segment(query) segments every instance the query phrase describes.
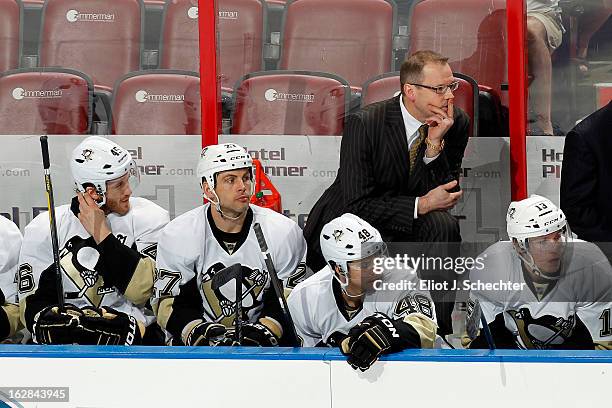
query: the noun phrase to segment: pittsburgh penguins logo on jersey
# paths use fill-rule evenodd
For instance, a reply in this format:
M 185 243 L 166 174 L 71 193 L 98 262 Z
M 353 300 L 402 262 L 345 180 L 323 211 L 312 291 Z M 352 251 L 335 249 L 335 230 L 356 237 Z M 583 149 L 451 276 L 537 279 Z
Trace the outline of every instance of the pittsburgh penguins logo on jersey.
M 97 249 L 93 236 L 86 239 L 74 235 L 66 244 L 60 254 L 60 263 L 64 272 L 79 290 L 76 292 L 66 292 L 66 299 L 84 298 L 95 307 L 99 307 L 105 294 L 114 290 L 111 288 L 105 288 L 103 278 L 99 275 L 97 271 L 100 255 Z
M 504 313 L 506 327 L 514 334 L 517 345 L 523 349 L 551 349 L 564 347 L 570 343 L 584 343 L 592 345 L 592 338 L 577 339 L 576 336 L 581 337 L 585 336 L 584 330 L 575 330 L 577 325 L 584 326 L 576 316 L 572 314 L 566 318 L 547 315 L 542 316 L 536 319 L 532 317 L 529 309 L 525 308 L 517 310 L 509 310 Z M 587 331 L 586 336 L 590 337 Z
M 214 275 L 226 267 L 222 262 L 217 262 L 208 269 L 203 277 L 201 287 L 202 293 L 212 312 L 214 321 L 230 327 L 234 324 L 236 288 L 234 280 L 230 281 L 216 290 L 212 290 L 212 279 Z M 242 295 L 242 309 L 245 320 L 250 310 L 259 307 L 262 303 L 259 298 L 268 280 L 268 273 L 259 269 L 253 269 L 243 264 Z

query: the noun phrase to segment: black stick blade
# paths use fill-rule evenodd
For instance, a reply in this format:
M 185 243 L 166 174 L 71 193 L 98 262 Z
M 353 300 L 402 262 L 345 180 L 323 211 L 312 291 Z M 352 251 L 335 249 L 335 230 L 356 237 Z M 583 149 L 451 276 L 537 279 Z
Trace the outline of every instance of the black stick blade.
M 220 272 L 215 273 L 212 279 L 211 286 L 213 290 L 218 290 L 222 286 L 234 279 L 238 279 L 241 284 L 242 280 L 242 266 L 240 263 L 236 263 L 219 271 Z

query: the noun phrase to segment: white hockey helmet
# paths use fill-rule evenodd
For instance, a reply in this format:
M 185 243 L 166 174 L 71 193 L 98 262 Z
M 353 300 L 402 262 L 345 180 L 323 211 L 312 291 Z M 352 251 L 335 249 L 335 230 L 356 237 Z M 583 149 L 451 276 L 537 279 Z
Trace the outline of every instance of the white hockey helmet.
M 138 169 L 131 155 L 128 151 L 112 141 L 99 136 L 90 136 L 81 142 L 72 152 L 70 162 L 70 169 L 75 185 L 77 191 L 85 192 L 86 184 L 92 184 L 103 200 L 97 204 L 102 207 L 106 202 L 106 182 L 120 178 L 126 174 L 130 174 L 129 181 L 132 189 L 136 188 L 140 181 L 140 177 Z
M 362 219 L 355 215 L 350 213 L 346 213 L 327 223 L 323 228 L 320 235 L 320 244 L 322 253 L 325 260 L 334 271 L 339 266 L 339 273 L 345 279 L 341 280 L 336 273 L 334 276 L 339 282 L 344 291 L 348 285 L 348 280 L 349 262 L 364 259 L 373 255 L 378 254 L 382 255 L 386 253 L 386 246 L 378 230 Z
M 534 237 L 543 236 L 561 230 L 567 226 L 566 218 L 562 210 L 557 207 L 552 201 L 544 197 L 537 195 L 532 195 L 528 198 L 520 201 L 512 202 L 509 206 L 506 219 L 508 236 L 512 239 L 516 239 L 521 245 L 526 247 L 527 240 Z
M 255 173 L 253 166 L 253 160 L 246 150 L 242 147 L 233 143 L 222 143 L 224 144 L 211 145 L 202 149 L 197 167 L 197 175 L 202 185 L 204 180 L 209 184 L 210 188 L 214 190 L 216 181 L 215 176 L 220 172 L 244 168 L 250 168 L 253 182 Z
M 529 239 L 547 235 L 559 231 L 562 235 L 562 243 L 568 243 L 572 238 L 570 229 L 563 211 L 556 206 L 552 201 L 544 197 L 537 195 L 531 195 L 529 198 L 511 203 L 508 209 L 506 218 L 508 235 L 511 240 L 515 240 L 520 250 L 517 250 L 519 257 L 531 267 L 536 275 L 548 278 L 539 271 L 530 252 Z

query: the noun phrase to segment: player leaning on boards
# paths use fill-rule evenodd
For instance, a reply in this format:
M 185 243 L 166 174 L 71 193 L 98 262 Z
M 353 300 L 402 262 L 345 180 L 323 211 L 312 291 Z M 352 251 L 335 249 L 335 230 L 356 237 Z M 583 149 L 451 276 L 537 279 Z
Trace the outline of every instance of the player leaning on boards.
M 160 325 L 173 336 L 172 344 L 201 345 L 232 344 L 233 334 L 230 328 L 234 323 L 235 293 L 235 280 L 214 290 L 212 286 L 213 277 L 223 269 L 237 263 L 242 264 L 243 274 L 242 285 L 243 345 L 274 346 L 283 342 L 284 317 L 271 285 L 268 270 L 253 228 L 254 223 L 260 224 L 279 278 L 286 282 L 295 272 L 304 256 L 306 246 L 301 230 L 296 223 L 284 216 L 268 209 L 249 204 L 255 186 L 253 162 L 249 154 L 241 147 L 232 143 L 207 146 L 202 151 L 197 170 L 204 196 L 211 202 L 180 215 L 163 229 L 159 243 L 157 261 L 157 277 L 152 303 Z
M 322 252 L 327 264 L 322 270 L 297 285 L 290 294 L 288 302 L 290 311 L 295 323 L 297 332 L 304 346 L 338 346 L 348 358 L 348 362 L 353 368 L 365 371 L 383 354 L 400 351 L 409 348 L 433 348 L 436 337 L 437 326 L 434 305 L 428 292 L 416 291 L 376 291 L 376 280 L 386 281 L 387 273 L 375 273 L 376 257 L 386 256 L 386 247 L 379 232 L 367 222 L 352 214 L 346 213 L 326 224 L 322 229 L 320 241 Z M 415 273 L 406 272 L 401 278 L 417 279 Z
M 548 199 L 533 194 L 530 198 L 510 203 L 507 215 L 507 230 L 511 241 L 501 241 L 492 245 L 479 256 L 485 267 L 471 269 L 469 277 L 472 288 L 479 283 L 512 282 L 521 286 L 521 290 L 490 290 L 481 286 L 478 290 L 471 289 L 468 310 L 467 335 L 464 339 L 464 345 L 468 344 L 470 348 L 488 348 L 480 321 L 480 313 L 484 315 L 497 348 L 530 349 L 588 349 L 611 348 L 612 335 L 610 310 L 612 306 L 612 267 L 596 245 L 573 238 L 563 212 Z
M 105 138 L 94 136 L 87 138 L 73 150 L 70 160 L 70 167 L 77 193 L 71 204 L 56 207 L 56 216 L 66 310 L 59 310 L 55 279 L 48 213 L 39 214 L 26 228 L 20 259 L 19 276 L 19 290 L 22 321 L 33 334 L 34 342 L 43 344 L 140 344 L 145 334 L 145 327 L 154 322 L 154 316 L 143 307 L 151 294 L 154 272 L 156 247 L 159 231 L 169 220 L 168 212 L 157 205 L 143 198 L 132 197 L 132 190 L 139 180 L 138 168 L 127 150 Z
M 18 302 L 16 298 L 17 290 L 15 279 L 18 267 L 19 254 L 22 242 L 22 236 L 20 231 L 14 223 L 4 217 L 0 216 L 0 341 L 12 336 L 22 327 L 19 318 L 19 313 Z

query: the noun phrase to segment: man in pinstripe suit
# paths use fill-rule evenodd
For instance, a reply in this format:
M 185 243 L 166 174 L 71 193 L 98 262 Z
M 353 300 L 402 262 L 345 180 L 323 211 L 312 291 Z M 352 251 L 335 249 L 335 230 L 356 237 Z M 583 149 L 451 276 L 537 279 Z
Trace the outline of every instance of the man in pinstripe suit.
M 342 140 L 339 171 L 336 179 L 317 202 L 310 213 L 304 232 L 308 245 L 307 265 L 316 272 L 325 265 L 319 245 L 319 235 L 323 225 L 345 212 L 350 212 L 366 220 L 379 230 L 387 242 L 418 242 L 443 244 L 427 244 L 423 248 L 431 256 L 451 256 L 452 243 L 461 241 L 458 221 L 448 213 L 462 195 L 457 184 L 468 136 L 469 119 L 463 111 L 453 107 L 453 91 L 458 88 L 446 58 L 432 51 L 417 51 L 402 64 L 400 75 L 402 95 L 370 105 L 348 117 Z M 443 334 L 450 332 L 450 317 L 455 294 L 431 293 L 435 301 L 445 303 L 439 306 L 438 320 Z M 440 280 L 455 279 L 442 271 L 421 271 L 422 278 Z

